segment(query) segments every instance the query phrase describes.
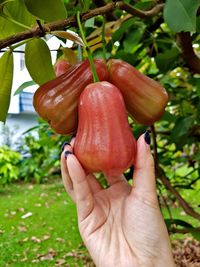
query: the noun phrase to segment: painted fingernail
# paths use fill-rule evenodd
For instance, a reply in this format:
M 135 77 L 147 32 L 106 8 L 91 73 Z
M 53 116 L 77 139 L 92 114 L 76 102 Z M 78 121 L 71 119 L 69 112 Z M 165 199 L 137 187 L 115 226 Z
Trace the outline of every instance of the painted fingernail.
M 67 159 L 68 155 L 72 154 L 72 152 L 70 151 L 65 151 L 64 155 L 65 153 L 65 159 Z
M 70 145 L 70 143 L 68 142 L 64 142 L 61 148 L 61 151 L 63 151 L 66 145 Z
M 71 136 L 70 142 L 77 136 L 75 134 Z
M 151 141 L 150 135 L 148 131 L 146 131 L 144 137 L 145 141 L 149 146 Z

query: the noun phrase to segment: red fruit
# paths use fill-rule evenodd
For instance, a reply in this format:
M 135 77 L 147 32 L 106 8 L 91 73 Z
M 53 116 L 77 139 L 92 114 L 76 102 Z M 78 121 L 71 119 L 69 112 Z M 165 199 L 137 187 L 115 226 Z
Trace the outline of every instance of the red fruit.
M 64 73 L 70 68 L 71 64 L 65 59 L 58 59 L 55 64 L 54 67 L 55 72 L 57 77 L 63 74 Z
M 81 94 L 78 109 L 79 120 L 77 133 L 74 148 L 74 152 L 77 157 L 86 171 L 93 173 L 94 172 L 102 172 L 108 176 L 113 176 L 121 174 L 134 163 L 136 152 L 136 142 L 130 128 L 123 98 L 118 88 L 108 82 L 105 81 L 99 82 L 88 85 Z
M 55 132 L 65 135 L 75 132 L 77 128 L 78 118 L 78 103 L 79 97 L 84 88 L 93 81 L 93 76 L 90 67 L 89 61 L 86 60 L 71 67 L 67 72 L 60 76 L 40 86 L 34 95 L 34 100 L 33 102 L 35 109 L 40 116 L 50 124 L 51 128 L 55 130 Z M 108 73 L 106 65 L 102 60 L 94 60 L 95 67 L 100 80 L 106 80 L 108 77 Z
M 119 88 L 124 98 L 125 103 L 128 111 L 133 118 L 138 122 L 145 125 L 152 125 L 155 121 L 159 120 L 164 113 L 168 100 L 168 95 L 165 89 L 157 82 L 152 79 L 141 73 L 131 65 L 121 60 L 112 59 L 108 61 L 109 71 L 109 81 Z

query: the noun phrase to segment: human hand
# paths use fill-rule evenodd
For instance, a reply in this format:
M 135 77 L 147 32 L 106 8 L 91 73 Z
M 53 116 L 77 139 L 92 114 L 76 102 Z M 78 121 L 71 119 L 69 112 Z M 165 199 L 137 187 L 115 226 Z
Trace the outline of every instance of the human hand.
M 123 175 L 116 177 L 106 177 L 109 184 L 109 188 L 103 189 L 93 174 L 86 175 L 78 160 L 73 153 L 74 138 L 70 145 L 66 145 L 61 156 L 61 168 L 63 181 L 66 190 L 77 206 L 79 230 L 85 244 L 93 260 L 97 267 L 165 267 L 170 267 L 174 266 L 169 239 L 166 227 L 159 208 L 156 192 L 156 188 L 154 168 L 154 161 L 149 146 L 145 141 L 144 134 L 137 140 L 137 153 L 136 162 L 134 167 L 133 186 L 129 184 Z

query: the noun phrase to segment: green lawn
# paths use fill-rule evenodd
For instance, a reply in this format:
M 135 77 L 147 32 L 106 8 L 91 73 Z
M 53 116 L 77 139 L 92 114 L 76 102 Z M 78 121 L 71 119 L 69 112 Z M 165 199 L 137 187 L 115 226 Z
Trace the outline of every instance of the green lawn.
M 33 266 L 78 266 L 82 266 L 86 267 L 93 266 L 89 256 L 83 244 L 78 231 L 76 215 L 76 208 L 67 195 L 60 180 L 50 183 L 41 185 L 23 184 L 13 184 L 4 188 L 0 188 L 0 266 L 26 267 Z M 174 219 L 181 219 L 192 224 L 194 227 L 199 226 L 198 221 L 184 214 L 181 209 L 172 207 L 171 211 Z M 163 208 L 162 211 L 165 218 L 170 218 L 166 208 Z M 199 200 L 199 193 L 192 198 L 197 204 Z M 183 235 L 173 235 L 172 238 L 176 237 L 183 237 Z M 191 194 L 197 194 L 192 191 Z M 26 214 L 27 218 L 23 218 Z
M 66 194 L 61 183 L 57 183 L 38 185 L 23 184 L 11 185 L 0 190 L 0 266 L 21 266 L 69 266 L 92 266 L 87 263 L 89 259 L 80 237 L 77 226 L 76 211 L 75 206 Z M 23 219 L 22 216 L 29 213 L 33 215 Z

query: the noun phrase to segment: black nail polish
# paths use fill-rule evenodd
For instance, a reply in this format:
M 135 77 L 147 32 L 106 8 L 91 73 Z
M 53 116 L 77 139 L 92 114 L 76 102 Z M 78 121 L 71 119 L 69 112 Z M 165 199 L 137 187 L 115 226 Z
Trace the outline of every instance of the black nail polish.
M 63 151 L 65 146 L 67 145 L 71 145 L 70 144 L 69 142 L 64 142 L 61 148 L 61 151 Z
M 68 156 L 69 155 L 73 153 L 70 151 L 65 151 L 64 155 L 65 153 L 65 160 Z
M 151 141 L 150 135 L 148 131 L 146 131 L 144 137 L 145 141 L 149 146 Z

